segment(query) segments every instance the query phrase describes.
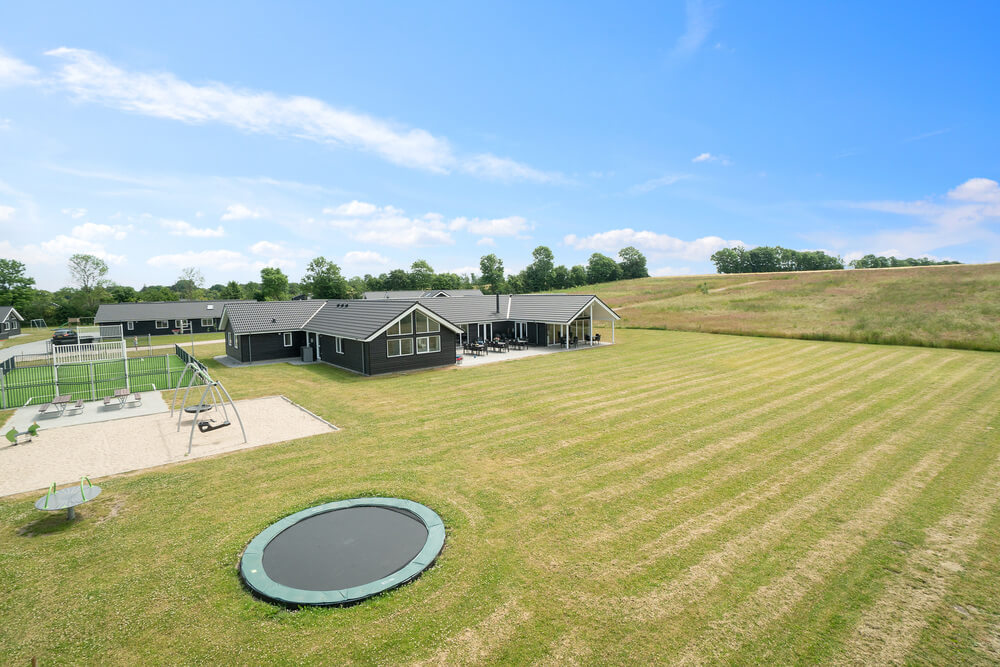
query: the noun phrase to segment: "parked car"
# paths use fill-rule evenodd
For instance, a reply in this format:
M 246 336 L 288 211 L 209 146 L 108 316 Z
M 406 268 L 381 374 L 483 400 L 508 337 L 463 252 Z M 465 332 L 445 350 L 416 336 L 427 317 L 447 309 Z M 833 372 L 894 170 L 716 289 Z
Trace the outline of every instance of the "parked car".
M 77 331 L 72 329 L 58 329 L 53 332 L 52 341 L 53 345 L 88 343 L 93 343 L 97 339 L 91 334 L 86 334 L 78 336 Z

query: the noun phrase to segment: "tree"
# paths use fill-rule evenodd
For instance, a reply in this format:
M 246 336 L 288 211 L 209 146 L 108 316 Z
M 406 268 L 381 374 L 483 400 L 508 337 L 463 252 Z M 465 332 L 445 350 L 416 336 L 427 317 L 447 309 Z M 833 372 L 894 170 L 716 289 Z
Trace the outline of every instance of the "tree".
M 344 299 L 349 297 L 349 287 L 347 281 L 341 274 L 340 267 L 321 256 L 312 260 L 308 266 L 307 271 L 302 281 L 303 290 L 318 299 Z
M 621 275 L 621 269 L 617 263 L 611 258 L 600 253 L 593 253 L 590 258 L 587 267 L 587 274 L 588 282 L 591 284 L 615 281 L 619 279 Z
M 0 258 L 0 305 L 6 305 L 13 306 L 19 313 L 32 301 L 34 280 L 26 275 L 26 266 L 18 260 Z
M 108 290 L 116 303 L 129 303 L 139 301 L 139 294 L 134 288 L 127 286 L 115 285 Z
M 243 292 L 239 285 L 235 280 L 230 280 L 220 291 L 220 298 L 224 300 L 239 300 L 243 298 Z
M 570 286 L 575 287 L 583 286 L 587 284 L 587 275 L 586 268 L 581 265 L 574 265 L 570 270 Z
M 93 255 L 77 253 L 71 256 L 68 264 L 71 277 L 79 287 L 81 291 L 88 310 L 96 309 L 96 305 L 100 302 L 102 295 L 94 293 L 97 289 L 103 287 L 106 281 L 105 277 L 109 269 L 105 261 Z
M 502 260 L 492 253 L 481 257 L 480 261 L 481 277 L 481 282 L 484 287 L 488 286 L 487 293 L 498 294 L 504 291 L 504 269 Z
M 178 282 L 173 287 L 174 291 L 181 295 L 182 298 L 190 300 L 198 298 L 200 289 L 204 284 L 205 280 L 200 270 L 195 267 L 186 267 L 182 269 Z
M 412 263 L 409 278 L 409 284 L 412 289 L 421 289 L 425 290 L 430 289 L 433 281 L 434 271 L 427 261 L 419 259 Z
M 288 278 L 278 267 L 265 267 L 260 270 L 261 280 L 261 286 L 260 291 L 263 296 L 264 300 L 282 300 L 287 297 L 288 285 Z
M 552 282 L 551 287 L 554 289 L 564 289 L 571 286 L 569 269 L 563 265 L 561 265 L 554 268 L 552 272 Z
M 548 247 L 542 246 L 538 246 L 532 253 L 533 261 L 523 272 L 525 285 L 528 290 L 535 291 L 543 291 L 549 289 L 552 279 L 552 273 L 554 265 L 554 256 L 552 252 Z
M 442 273 L 440 274 L 435 274 L 431 286 L 432 289 L 440 289 L 451 290 L 460 289 L 462 285 L 462 280 L 457 274 L 451 273 Z
M 177 295 L 168 287 L 156 285 L 144 286 L 139 292 L 139 299 L 144 302 L 165 301 L 173 301 L 177 299 Z
M 408 289 L 410 285 L 409 276 L 403 269 L 395 269 L 390 271 L 384 282 L 384 289 L 389 290 L 403 290 Z
M 619 267 L 620 265 L 622 279 L 631 279 L 648 277 L 648 273 L 645 256 L 639 250 L 631 246 L 629 246 L 620 250 L 618 255 L 620 260 Z

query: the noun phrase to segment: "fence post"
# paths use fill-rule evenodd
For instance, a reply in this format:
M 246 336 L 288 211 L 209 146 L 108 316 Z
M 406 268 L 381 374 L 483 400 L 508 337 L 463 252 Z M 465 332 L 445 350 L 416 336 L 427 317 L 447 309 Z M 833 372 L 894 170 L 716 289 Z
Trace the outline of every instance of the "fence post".
M 166 373 L 168 381 L 167 386 L 168 389 L 172 387 L 171 371 L 171 367 L 170 358 L 167 354 L 164 358 L 166 362 Z
M 53 397 L 59 396 L 58 375 L 58 366 L 53 365 Z
M 94 369 L 94 363 L 92 362 L 88 364 L 89 369 L 89 373 L 91 396 L 91 401 L 96 400 L 96 387 Z
M 6 396 L 5 385 L 5 380 L 4 378 L 5 374 L 1 368 L 0 370 L 0 408 L 5 409 L 7 408 Z

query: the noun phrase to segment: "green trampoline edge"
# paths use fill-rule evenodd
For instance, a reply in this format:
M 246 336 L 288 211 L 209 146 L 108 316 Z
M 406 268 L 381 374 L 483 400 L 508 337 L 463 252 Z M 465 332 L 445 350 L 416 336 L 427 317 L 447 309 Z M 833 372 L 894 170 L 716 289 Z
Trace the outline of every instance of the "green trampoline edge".
M 335 606 L 352 604 L 412 581 L 433 563 L 444 547 L 445 531 L 443 522 L 438 514 L 424 505 L 405 499 L 381 497 L 368 497 L 336 501 L 304 509 L 285 517 L 270 525 L 253 538 L 243 552 L 238 569 L 241 579 L 251 591 L 267 600 L 288 606 Z M 403 567 L 373 582 L 345 589 L 318 591 L 293 588 L 276 582 L 267 575 L 263 567 L 263 553 L 267 545 L 284 530 L 301 521 L 318 514 L 354 507 L 366 506 L 405 510 L 416 516 L 425 526 L 428 534 L 422 549 Z

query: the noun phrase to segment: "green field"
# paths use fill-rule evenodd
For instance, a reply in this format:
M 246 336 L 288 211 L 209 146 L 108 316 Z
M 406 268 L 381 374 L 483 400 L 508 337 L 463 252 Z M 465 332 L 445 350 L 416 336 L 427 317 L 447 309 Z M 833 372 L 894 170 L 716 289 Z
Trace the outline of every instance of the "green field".
M 339 432 L 102 481 L 105 492 L 71 525 L 33 510 L 34 493 L 0 501 L 0 652 L 7 662 L 200 663 L 492 663 L 849 662 L 996 663 L 1000 658 L 1000 359 L 993 353 L 651 331 L 620 331 L 617 345 L 471 368 L 365 379 L 325 366 L 210 367 L 237 398 L 282 393 L 344 429 Z M 353 607 L 288 611 L 251 598 L 236 574 L 240 552 L 254 535 L 281 516 L 318 503 L 368 494 L 407 497 L 434 508 L 446 521 L 448 540 L 436 564 L 413 583 Z
M 670 277 L 650 278 L 587 286 L 566 291 L 599 295 L 623 317 L 622 326 L 720 333 L 1000 351 L 1000 263 L 892 269 Z
M 126 388 L 124 364 L 120 361 L 113 362 L 96 362 L 93 366 L 93 385 L 91 381 L 91 364 L 63 364 L 54 369 L 52 365 L 41 365 L 16 368 L 4 376 L 6 401 L 9 407 L 16 407 L 28 404 L 36 405 L 50 400 L 57 395 L 70 394 L 74 399 L 96 400 L 113 394 L 116 389 Z M 137 391 L 165 390 L 173 385 L 184 368 L 184 363 L 172 353 L 149 357 L 128 358 L 129 387 Z

